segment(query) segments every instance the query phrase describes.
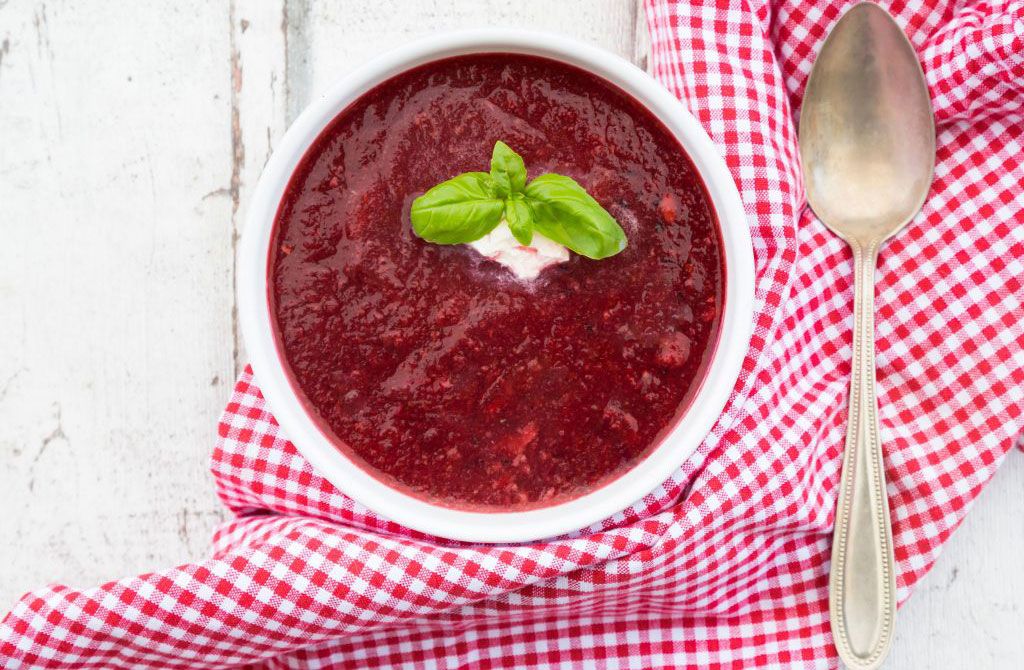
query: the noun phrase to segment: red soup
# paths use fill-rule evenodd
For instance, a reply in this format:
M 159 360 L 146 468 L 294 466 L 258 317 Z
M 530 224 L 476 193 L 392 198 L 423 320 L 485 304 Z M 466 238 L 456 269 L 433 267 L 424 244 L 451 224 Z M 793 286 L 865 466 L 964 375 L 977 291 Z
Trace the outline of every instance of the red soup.
M 280 349 L 297 392 L 321 428 L 346 455 L 382 481 L 427 501 L 457 508 L 495 511 L 522 510 L 563 502 L 608 483 L 641 461 L 673 426 L 698 388 L 716 341 L 725 281 L 720 236 L 704 184 L 676 139 L 652 114 L 616 87 L 581 70 L 551 60 L 512 54 L 483 54 L 436 61 L 391 78 L 356 100 L 332 121 L 304 156 L 290 181 L 278 211 L 269 266 L 271 307 Z M 487 170 L 492 146 L 500 138 L 523 156 L 531 177 L 550 171 L 575 178 L 618 220 L 629 240 L 624 252 L 599 262 L 575 255 L 526 282 L 464 245 L 442 246 L 421 241 L 410 228 L 410 202 L 433 185 L 466 171 Z

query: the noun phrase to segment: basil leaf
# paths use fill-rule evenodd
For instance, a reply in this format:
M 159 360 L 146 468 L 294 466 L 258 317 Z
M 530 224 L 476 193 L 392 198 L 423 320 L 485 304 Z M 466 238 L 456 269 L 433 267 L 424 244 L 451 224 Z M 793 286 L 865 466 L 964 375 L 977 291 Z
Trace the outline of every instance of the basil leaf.
M 515 239 L 526 247 L 531 244 L 533 236 L 533 212 L 529 203 L 522 194 L 516 193 L 505 201 L 505 219 Z
M 534 227 L 536 231 L 580 254 L 593 259 L 601 259 L 620 253 L 626 247 L 626 238 L 622 229 L 611 215 L 573 179 L 558 174 L 546 174 L 534 179 L 525 189 L 526 196 L 530 200 L 534 215 Z
M 521 156 L 511 149 L 508 145 L 501 141 L 497 141 L 493 149 L 491 163 L 491 170 L 490 174 L 497 186 L 499 196 L 506 197 L 512 193 L 521 192 L 525 186 L 527 174 L 524 162 Z
M 515 239 L 524 246 L 531 245 L 536 231 L 581 255 L 596 259 L 606 258 L 622 251 L 627 243 L 623 230 L 610 214 L 573 179 L 555 174 L 542 175 L 526 185 L 527 173 L 523 159 L 504 142 L 497 141 L 492 152 L 491 173 L 477 172 L 465 173 L 436 186 L 414 200 L 410 217 L 415 233 L 425 240 L 441 244 L 456 244 L 472 242 L 490 233 L 504 218 Z
M 505 205 L 504 201 L 496 195 L 497 188 L 491 176 L 483 172 L 468 172 L 437 185 L 413 201 L 411 212 L 411 223 L 416 234 L 424 240 L 440 244 L 456 244 L 472 242 L 486 235 L 499 224 Z

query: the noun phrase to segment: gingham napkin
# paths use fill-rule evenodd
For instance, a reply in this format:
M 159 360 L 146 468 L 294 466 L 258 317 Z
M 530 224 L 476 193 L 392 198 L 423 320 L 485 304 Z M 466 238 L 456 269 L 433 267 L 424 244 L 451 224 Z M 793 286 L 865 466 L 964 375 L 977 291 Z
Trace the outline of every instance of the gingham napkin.
M 0 626 L 0 653 L 4 667 L 199 668 L 246 665 L 264 668 L 700 667 L 837 667 L 828 625 L 827 574 L 850 370 L 852 275 L 850 253 L 805 207 L 798 163 L 794 118 L 815 53 L 843 7 L 795 1 L 778 5 L 650 2 L 654 74 L 692 109 L 725 156 L 745 202 L 756 255 L 757 315 L 752 345 L 728 408 L 697 454 L 666 483 L 628 511 L 575 536 L 527 546 L 469 546 L 417 534 L 373 516 L 318 476 L 280 432 L 249 371 L 242 375 L 222 420 L 212 466 L 222 499 L 238 516 L 218 530 L 211 559 L 82 591 L 56 585 L 26 595 Z M 932 92 L 939 131 L 935 186 L 920 216 L 882 251 L 877 302 L 879 414 L 885 449 L 901 600 L 905 600 L 1024 427 L 1024 3 L 909 3 L 893 8 L 921 56 Z

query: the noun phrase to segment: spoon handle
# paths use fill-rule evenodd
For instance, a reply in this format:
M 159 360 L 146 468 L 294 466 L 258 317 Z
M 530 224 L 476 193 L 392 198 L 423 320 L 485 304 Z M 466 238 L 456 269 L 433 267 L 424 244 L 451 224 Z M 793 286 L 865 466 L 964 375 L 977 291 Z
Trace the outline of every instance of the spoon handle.
M 851 242 L 854 254 L 855 288 L 852 370 L 848 424 L 832 551 L 829 594 L 832 633 L 841 658 L 850 670 L 869 670 L 881 666 L 892 641 L 896 608 L 895 564 L 882 450 L 879 436 L 875 382 L 874 321 L 874 275 L 880 239 L 865 243 Z

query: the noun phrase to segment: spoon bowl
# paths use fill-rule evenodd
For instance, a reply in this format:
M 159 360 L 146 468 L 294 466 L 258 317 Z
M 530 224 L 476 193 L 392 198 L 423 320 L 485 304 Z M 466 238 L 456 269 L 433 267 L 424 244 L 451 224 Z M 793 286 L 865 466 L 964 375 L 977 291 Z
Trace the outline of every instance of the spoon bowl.
M 871 3 L 863 3 L 854 7 L 839 20 L 824 44 L 807 83 L 800 121 L 800 150 L 809 205 L 826 226 L 848 241 L 885 240 L 899 231 L 921 207 L 931 185 L 935 153 L 935 130 L 928 91 L 918 59 L 907 37 L 886 11 Z

